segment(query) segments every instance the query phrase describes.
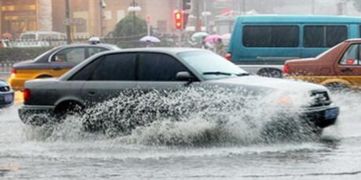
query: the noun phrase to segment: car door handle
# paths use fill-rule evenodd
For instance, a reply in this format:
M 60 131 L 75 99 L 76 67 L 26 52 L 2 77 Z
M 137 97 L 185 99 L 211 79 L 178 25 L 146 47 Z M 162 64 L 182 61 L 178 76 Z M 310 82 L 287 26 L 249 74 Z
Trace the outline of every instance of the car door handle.
M 352 69 L 350 68 L 343 68 L 342 70 L 341 68 L 341 72 L 345 72 L 343 73 L 348 72 L 352 72 Z

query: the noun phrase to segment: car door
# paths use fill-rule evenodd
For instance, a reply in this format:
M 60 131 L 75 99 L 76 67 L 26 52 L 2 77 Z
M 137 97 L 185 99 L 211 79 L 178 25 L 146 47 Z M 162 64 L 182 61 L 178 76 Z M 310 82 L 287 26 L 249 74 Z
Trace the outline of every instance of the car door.
M 133 91 L 136 86 L 135 76 L 136 60 L 136 54 L 132 53 L 117 53 L 115 54 L 108 54 L 98 58 L 91 67 L 89 67 L 90 74 L 84 77 L 88 77 L 82 89 L 82 99 L 90 105 L 94 105 L 95 103 L 99 103 L 118 96 L 122 93 L 128 93 Z
M 149 53 L 145 52 L 138 54 L 137 80 L 137 88 L 145 92 L 152 90 L 176 90 L 185 86 L 188 83 L 185 81 L 178 81 L 176 78 L 177 73 L 184 71 L 190 72 L 182 63 L 175 58 L 169 55 L 160 53 Z
M 178 72 L 182 72 L 186 71 L 190 73 L 190 71 L 179 61 L 175 58 L 169 55 L 160 53 L 151 53 L 146 52 L 138 54 L 137 80 L 137 89 L 142 95 L 146 94 L 149 99 L 151 106 L 147 106 L 145 110 L 150 111 L 169 112 L 172 107 L 168 107 L 169 104 L 166 103 L 156 107 L 154 104 L 157 103 L 158 99 L 167 96 L 171 93 L 175 91 L 181 90 L 186 87 L 188 81 L 181 81 L 177 80 L 176 76 Z M 155 93 L 150 95 L 146 93 Z
M 50 61 L 50 65 L 51 69 L 50 71 L 52 76 L 57 77 L 61 76 L 63 74 L 73 67 L 81 62 L 85 59 L 86 59 L 86 47 L 68 47 L 57 52 L 53 55 L 51 56 Z
M 335 71 L 338 77 L 339 77 L 346 80 L 352 84 L 352 85 L 359 86 L 361 85 L 361 44 L 351 44 L 345 52 L 342 57 L 339 61 L 335 63 Z

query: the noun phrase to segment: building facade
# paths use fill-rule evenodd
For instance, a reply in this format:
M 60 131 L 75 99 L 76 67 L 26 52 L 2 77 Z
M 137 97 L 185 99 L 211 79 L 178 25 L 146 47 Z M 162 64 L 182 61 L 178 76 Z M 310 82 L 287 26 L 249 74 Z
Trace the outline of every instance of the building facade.
M 172 12 L 177 6 L 177 1 L 169 0 L 84 0 L 70 0 L 70 4 L 71 18 L 70 22 L 72 26 L 73 36 L 104 36 L 113 30 L 116 24 L 129 13 L 128 8 L 134 1 L 142 8 L 136 14 L 142 18 L 147 19 L 151 26 L 164 33 L 170 32 L 174 30 L 172 24 Z M 0 16 L 0 28 L 1 34 L 8 33 L 12 34 L 16 39 L 22 32 L 29 31 L 50 31 L 65 32 L 65 23 L 70 21 L 65 20 L 65 0 L 0 0 L 1 9 Z

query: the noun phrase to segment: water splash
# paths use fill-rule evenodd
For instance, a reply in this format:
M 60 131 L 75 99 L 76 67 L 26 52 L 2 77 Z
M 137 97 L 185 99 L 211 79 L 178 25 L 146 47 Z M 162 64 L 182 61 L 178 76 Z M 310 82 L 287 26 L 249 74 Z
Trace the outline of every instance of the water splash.
M 86 115 L 82 117 L 82 121 L 86 126 L 86 128 L 91 130 L 102 129 L 107 136 L 116 137 L 120 137 L 127 143 L 179 145 L 201 145 L 225 143 L 248 144 L 260 142 L 269 142 L 279 138 L 291 140 L 300 140 L 312 133 L 312 128 L 304 124 L 301 119 L 293 118 L 298 116 L 298 106 L 288 105 L 286 109 L 284 105 L 275 105 L 275 98 L 280 97 L 281 92 L 273 92 L 275 93 L 251 91 L 242 89 L 237 90 L 224 88 L 211 89 L 201 88 L 187 88 L 183 90 L 171 92 L 167 91 L 153 91 L 146 93 L 135 92 L 129 93 L 130 92 L 121 93 L 118 97 L 97 105 L 87 110 Z M 294 96 L 294 102 L 300 103 L 308 98 Z M 264 131 L 266 126 L 274 121 L 281 121 L 268 127 L 266 134 Z M 290 133 L 298 137 L 292 139 Z

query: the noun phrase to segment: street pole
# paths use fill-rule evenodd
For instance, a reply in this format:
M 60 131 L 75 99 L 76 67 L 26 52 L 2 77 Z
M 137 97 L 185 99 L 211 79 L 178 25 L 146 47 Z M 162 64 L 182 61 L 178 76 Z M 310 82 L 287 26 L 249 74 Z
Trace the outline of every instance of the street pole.
M 195 2 L 195 9 L 196 23 L 195 28 L 196 32 L 200 32 L 201 30 L 200 15 L 200 3 L 199 5 L 200 1 L 198 0 L 196 1 Z
M 71 44 L 72 42 L 72 38 L 71 23 L 71 19 L 70 4 L 69 0 L 65 0 L 65 20 L 66 30 L 67 40 L 67 44 Z
M 100 20 L 99 18 L 100 26 L 100 32 L 99 30 L 100 34 L 101 38 L 103 35 L 103 25 L 104 27 L 103 20 L 103 0 L 99 0 L 99 10 L 100 18 L 99 16 Z
M 136 35 L 135 34 L 135 21 L 136 13 L 135 9 L 134 9 L 133 14 L 133 29 L 132 27 L 133 31 L 133 35 L 132 36 Z M 134 8 L 135 8 L 136 4 L 135 0 L 133 0 L 132 4 L 133 8 Z

